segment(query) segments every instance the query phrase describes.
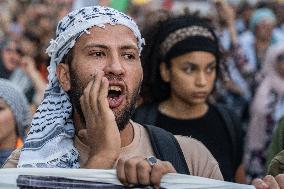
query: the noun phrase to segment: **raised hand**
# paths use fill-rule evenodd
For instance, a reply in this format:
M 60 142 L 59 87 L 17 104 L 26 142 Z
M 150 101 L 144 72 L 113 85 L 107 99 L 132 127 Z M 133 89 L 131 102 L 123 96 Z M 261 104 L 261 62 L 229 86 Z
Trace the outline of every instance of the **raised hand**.
M 117 159 L 119 155 L 121 144 L 120 134 L 115 120 L 115 116 L 111 109 L 109 108 L 109 104 L 107 99 L 109 83 L 107 78 L 104 76 L 104 72 L 97 70 L 95 74 L 94 79 L 89 82 L 87 86 L 84 90 L 83 94 L 80 99 L 80 102 L 85 119 L 86 125 L 86 129 L 79 131 L 79 135 L 84 135 L 87 139 L 90 149 L 89 158 L 85 166 L 87 168 L 112 168 Z

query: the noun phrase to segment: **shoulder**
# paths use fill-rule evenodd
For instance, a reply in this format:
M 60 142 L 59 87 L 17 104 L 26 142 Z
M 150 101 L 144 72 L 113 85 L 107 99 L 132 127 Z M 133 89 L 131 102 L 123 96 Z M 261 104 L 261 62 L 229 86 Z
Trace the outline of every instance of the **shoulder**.
M 196 156 L 203 155 L 205 155 L 210 162 L 217 165 L 218 164 L 214 157 L 213 156 L 205 146 L 199 141 L 198 140 L 191 137 L 188 137 L 179 135 L 175 135 L 175 137 L 177 140 L 183 152 L 185 152 L 187 153 L 183 155 L 190 154 L 190 157 L 193 158 Z
M 181 136 L 177 135 L 178 136 L 175 136 L 181 148 L 187 163 L 189 169 L 191 174 L 195 176 L 207 177 L 210 178 L 214 179 L 223 180 L 223 178 L 217 161 L 216 160 L 206 147 L 199 141 L 190 137 Z
M 3 168 L 16 168 L 18 164 L 19 159 L 21 151 L 21 148 L 17 148 L 17 149 L 13 151 L 6 161 L 3 166 Z

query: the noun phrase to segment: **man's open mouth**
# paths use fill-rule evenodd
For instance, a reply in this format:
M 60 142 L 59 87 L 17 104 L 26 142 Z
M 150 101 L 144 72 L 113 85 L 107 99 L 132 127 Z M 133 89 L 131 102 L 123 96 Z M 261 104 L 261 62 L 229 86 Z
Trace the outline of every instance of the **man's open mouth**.
M 115 108 L 119 106 L 120 106 L 123 101 L 124 97 L 124 87 L 117 85 L 110 85 L 108 91 L 108 95 L 107 99 L 108 97 L 109 107 L 111 108 Z

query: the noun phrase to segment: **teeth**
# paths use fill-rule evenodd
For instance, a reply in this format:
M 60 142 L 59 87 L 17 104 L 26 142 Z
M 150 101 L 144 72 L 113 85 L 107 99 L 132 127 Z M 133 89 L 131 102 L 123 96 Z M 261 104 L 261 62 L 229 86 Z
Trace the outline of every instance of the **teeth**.
M 109 86 L 109 89 L 107 90 L 120 91 L 121 91 L 121 88 L 118 86 Z

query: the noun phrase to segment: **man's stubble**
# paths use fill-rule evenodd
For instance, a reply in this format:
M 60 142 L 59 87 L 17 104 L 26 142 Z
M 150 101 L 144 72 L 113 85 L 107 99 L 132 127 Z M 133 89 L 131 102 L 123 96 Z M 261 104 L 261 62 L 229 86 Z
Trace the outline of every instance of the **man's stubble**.
M 135 105 L 139 94 L 142 81 L 141 80 L 131 96 L 131 98 L 128 98 L 129 94 L 128 92 L 128 88 L 126 86 L 126 97 L 127 101 L 125 107 L 118 111 L 113 111 L 118 128 L 121 132 L 124 129 L 132 116 L 135 110 Z M 75 108 L 79 115 L 81 120 L 85 125 L 86 123 L 85 119 L 80 103 L 80 98 L 83 93 L 84 88 L 87 84 L 84 85 L 84 82 L 77 75 L 75 70 L 71 68 L 70 70 L 71 86 L 70 90 L 68 92 L 73 108 Z M 105 76 L 109 79 L 114 79 L 117 77 L 113 75 L 109 77 Z M 118 77 L 121 81 L 121 78 Z M 130 99 L 130 101 L 127 100 Z

